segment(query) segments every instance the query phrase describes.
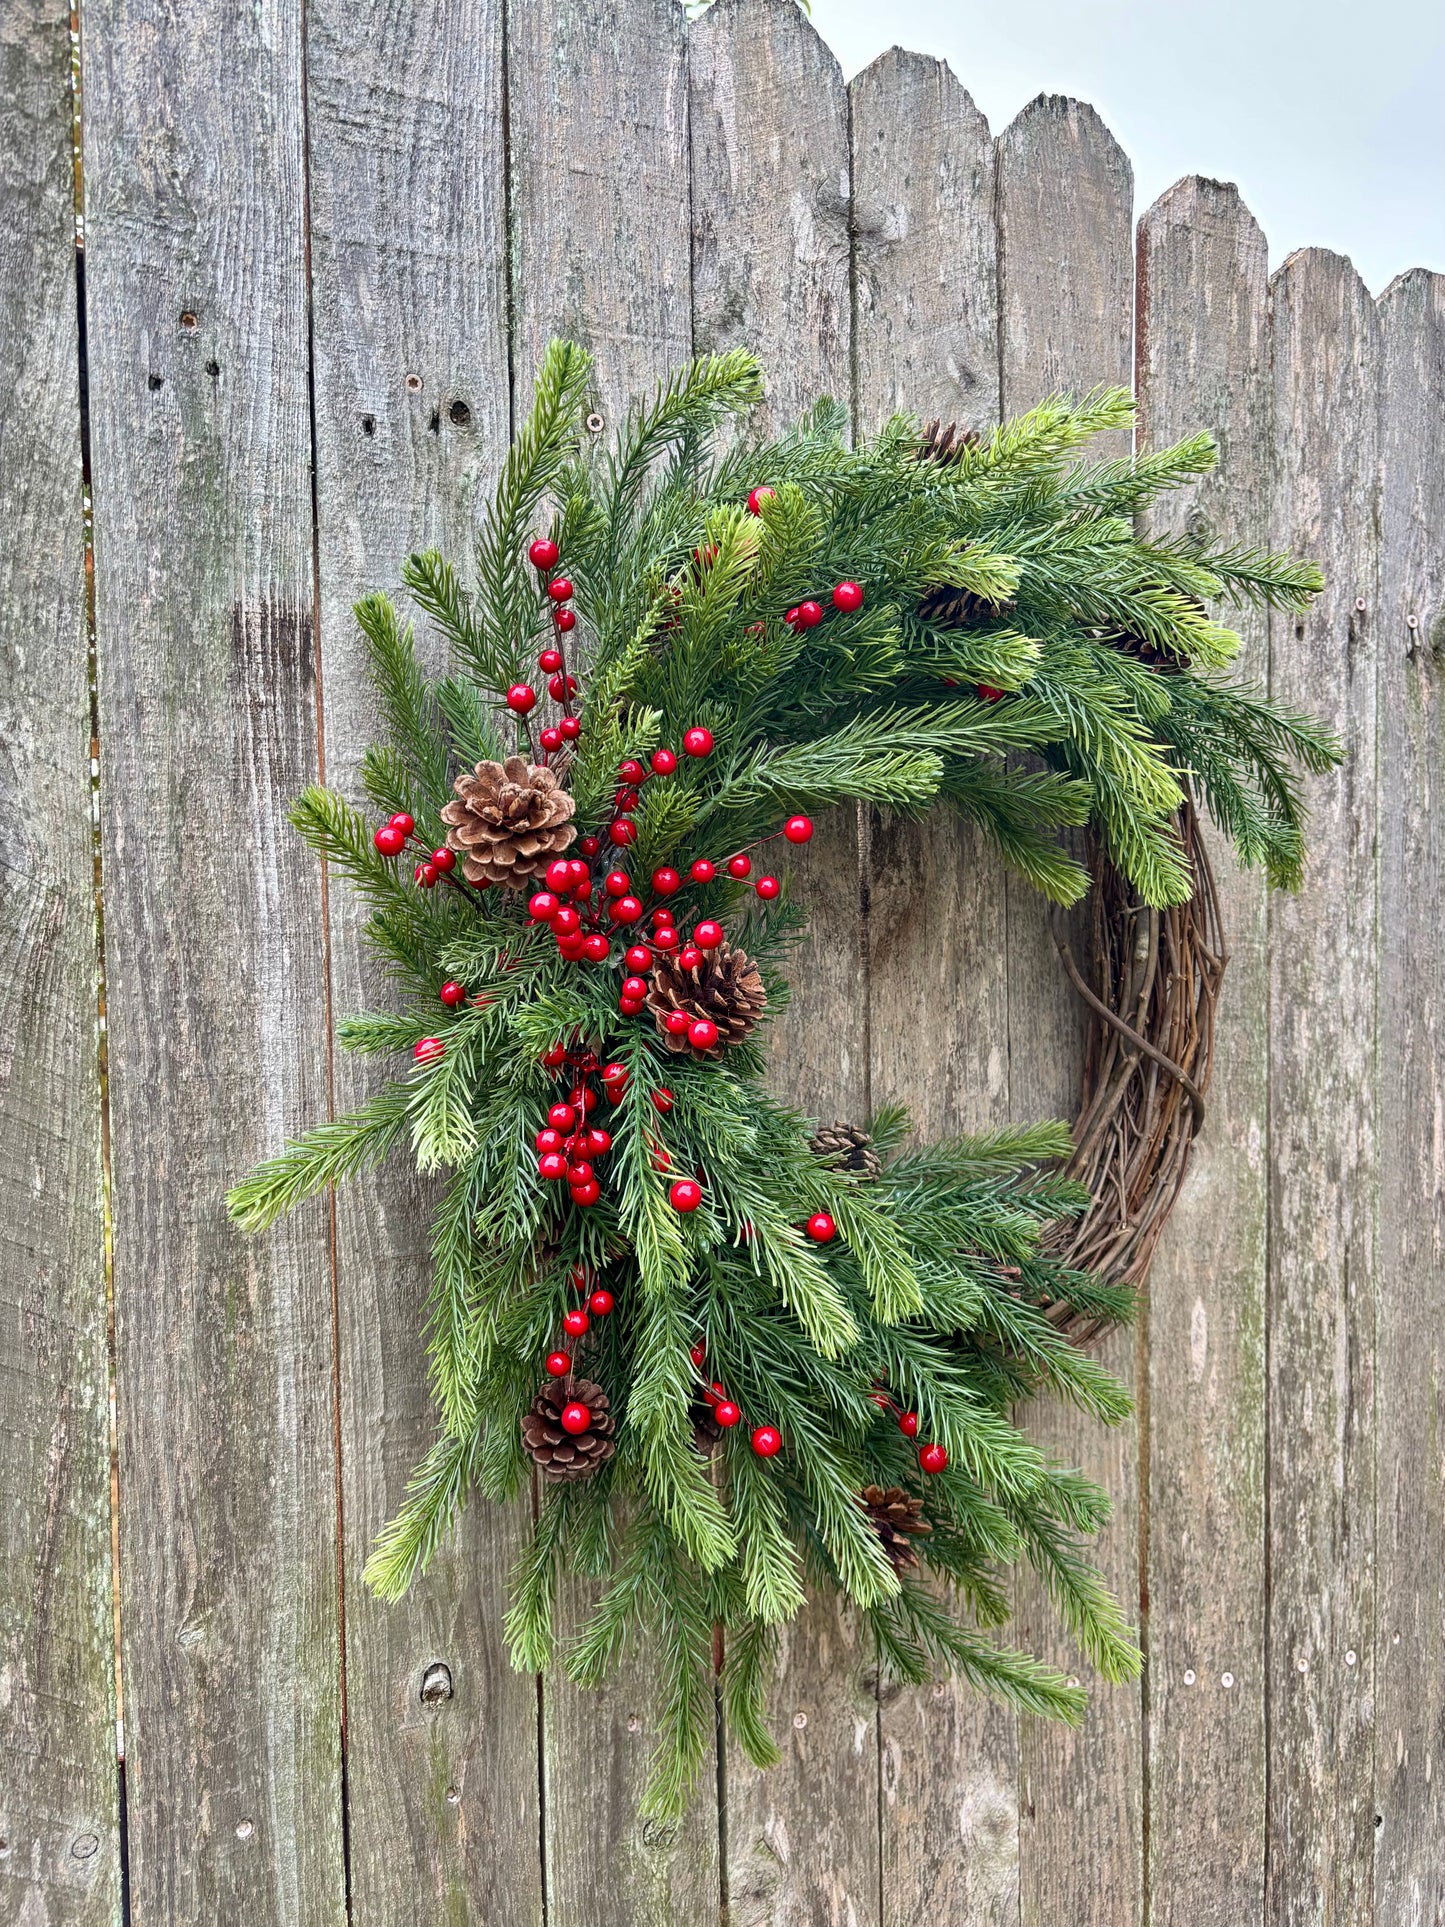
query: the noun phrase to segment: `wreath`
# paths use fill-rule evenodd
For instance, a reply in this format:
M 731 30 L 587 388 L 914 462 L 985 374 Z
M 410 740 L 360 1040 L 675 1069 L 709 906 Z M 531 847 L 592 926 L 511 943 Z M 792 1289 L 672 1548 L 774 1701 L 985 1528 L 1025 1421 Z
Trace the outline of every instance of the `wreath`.
M 1078 1339 L 1127 1314 L 1201 1116 L 1223 943 L 1195 803 L 1274 884 L 1296 884 L 1303 856 L 1297 774 L 1337 760 L 1332 740 L 1224 673 L 1238 641 L 1208 610 L 1230 600 L 1298 611 L 1321 585 L 1307 562 L 1137 530 L 1150 501 L 1214 464 L 1208 436 L 1124 460 L 1084 460 L 1088 438 L 1132 423 L 1126 392 L 1052 399 L 982 440 L 901 416 L 855 446 L 840 407 L 824 401 L 783 438 L 760 445 L 736 426 L 762 393 L 758 364 L 742 350 L 695 360 L 636 409 L 610 455 L 581 433 L 591 364 L 576 345 L 554 342 L 479 532 L 473 589 L 435 552 L 410 559 L 405 587 L 450 647 L 448 674 L 424 674 L 409 625 L 380 593 L 357 605 L 387 735 L 363 763 L 367 813 L 319 786 L 297 799 L 291 821 L 370 906 L 369 940 L 391 972 L 398 1008 L 345 1020 L 345 1047 L 407 1060 L 357 1112 L 321 1124 L 235 1187 L 231 1214 L 250 1231 L 403 1145 L 438 1185 L 427 1337 L 439 1435 L 368 1561 L 367 1582 L 391 1599 L 417 1579 L 471 1488 L 500 1503 L 535 1481 L 535 1530 L 514 1574 L 506 1631 L 515 1664 L 596 1684 L 638 1630 L 653 1652 L 661 1724 L 647 1810 L 678 1813 L 711 1743 L 717 1685 L 733 1736 L 759 1765 L 776 1759 L 765 1703 L 779 1632 L 813 1585 L 837 1587 L 869 1622 L 884 1671 L 911 1682 L 942 1668 L 1035 1714 L 1081 1718 L 1078 1684 L 1000 1640 L 1016 1561 L 1038 1571 L 1073 1637 L 1106 1679 L 1138 1671 L 1132 1631 L 1086 1556 L 1108 1499 L 1031 1443 L 1013 1416 L 1021 1400 L 1048 1394 L 1110 1424 L 1128 1411 L 1127 1393 Z M 780 858 L 812 837 L 812 812 L 854 800 L 907 815 L 944 803 L 977 819 L 1016 870 L 1062 907 L 1093 891 L 1093 960 L 1064 959 L 1093 1013 L 1082 1117 L 916 1146 L 902 1110 L 818 1128 L 765 1084 L 767 1024 L 789 997 L 783 966 L 805 919 Z M 564 1571 L 586 1579 L 587 1608 L 558 1625 Z

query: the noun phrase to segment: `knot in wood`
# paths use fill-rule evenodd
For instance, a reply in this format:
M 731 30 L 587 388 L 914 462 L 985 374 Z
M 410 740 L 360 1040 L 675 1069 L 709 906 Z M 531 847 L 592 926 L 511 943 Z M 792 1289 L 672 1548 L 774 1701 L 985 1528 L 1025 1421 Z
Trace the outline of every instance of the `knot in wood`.
M 420 1696 L 423 1703 L 431 1705 L 442 1703 L 451 1699 L 454 1691 L 452 1676 L 448 1666 L 441 1662 L 434 1662 L 425 1669 L 421 1685 Z

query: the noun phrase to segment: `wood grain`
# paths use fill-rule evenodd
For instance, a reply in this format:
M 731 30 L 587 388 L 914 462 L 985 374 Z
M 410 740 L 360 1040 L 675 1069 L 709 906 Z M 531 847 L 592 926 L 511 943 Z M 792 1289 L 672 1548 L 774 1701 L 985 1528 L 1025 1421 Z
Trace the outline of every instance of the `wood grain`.
M 1437 1440 L 1445 1346 L 1439 1327 L 1445 1212 L 1438 1161 L 1442 1039 L 1445 1035 L 1445 974 L 1439 937 L 1445 893 L 1445 832 L 1439 783 L 1445 749 L 1441 678 L 1445 647 L 1445 456 L 1438 427 L 1445 412 L 1445 277 L 1417 270 L 1395 281 L 1378 302 L 1383 365 L 1381 441 L 1381 566 L 1379 640 L 1379 1289 L 1376 1314 L 1376 1534 L 1374 1918 L 1422 1927 L 1445 1916 L 1445 1868 L 1439 1852 L 1441 1736 L 1445 1729 L 1445 1479 Z
M 207 1 L 180 16 L 139 0 L 103 0 L 87 11 L 84 71 L 88 298 L 114 1203 L 122 1605 L 131 1899 L 137 1920 L 335 1922 L 344 1916 L 330 1267 L 324 1205 L 306 1209 L 262 1239 L 246 1240 L 226 1222 L 225 1187 L 326 1109 L 321 896 L 314 863 L 285 828 L 284 804 L 315 772 L 317 758 L 300 8 L 289 4 L 250 14 Z
M 858 76 L 850 87 L 855 223 L 857 421 L 868 432 L 897 408 L 985 431 L 998 420 L 997 305 L 993 143 L 986 121 L 946 65 L 893 49 Z M 1008 1114 L 1006 943 L 1003 864 L 977 828 L 943 811 L 924 824 L 873 821 L 870 842 L 870 1061 L 873 1103 L 905 1102 L 924 1138 L 1001 1124 Z M 880 1696 L 882 1912 L 887 1921 L 1018 1922 L 1017 1738 L 1014 1718 L 965 1687 L 942 1683 L 915 1690 L 883 1689 Z
M 1148 1292 L 1147 1622 L 1150 1894 L 1156 1920 L 1257 1923 L 1263 1911 L 1265 1764 L 1264 1589 L 1264 1313 L 1268 1219 L 1268 1038 L 1267 891 L 1263 877 L 1237 869 L 1226 837 L 1210 835 L 1230 959 L 1215 1034 L 1214 1068 L 1204 1128 L 1194 1147 L 1188 1176 L 1155 1257 Z M 1228 543 L 1269 541 L 1273 448 L 1266 239 L 1233 187 L 1195 177 L 1171 187 L 1142 218 L 1139 237 L 1137 378 L 1140 446 L 1155 449 L 1205 429 L 1215 436 L 1221 460 L 1214 474 L 1165 498 L 1150 514 L 1151 530 Z M 1265 616 L 1226 608 L 1218 613 L 1244 635 L 1237 673 L 1261 680 L 1268 670 Z
M 0 27 L 0 203 L 7 209 L 0 260 L 0 798 L 0 1476 L 0 1920 L 109 1923 L 119 1908 L 120 1856 L 115 1749 L 106 1329 L 97 994 L 68 9 L 45 5 L 6 9 Z
M 326 778 L 360 806 L 359 760 L 379 729 L 350 603 L 373 587 L 397 591 L 406 555 L 436 545 L 468 571 L 478 498 L 494 481 L 509 435 L 502 15 L 496 0 L 371 16 L 322 0 L 307 10 L 317 529 Z M 368 1548 L 435 1434 L 422 1347 L 432 1197 L 396 1159 L 394 1167 L 338 1193 L 336 1209 L 347 1672 L 347 1780 L 351 1901 L 365 1922 L 540 1920 L 542 1909 L 535 1679 L 512 1671 L 500 1641 L 508 1572 L 527 1528 L 529 1507 L 506 1512 L 474 1500 L 449 1546 L 401 1605 L 379 1604 L 360 1583 Z M 391 1003 L 386 976 L 364 953 L 363 912 L 339 877 L 328 888 L 332 1001 L 337 1014 Z M 339 1055 L 334 1066 L 334 1103 L 346 1110 L 364 1101 L 387 1067 Z M 422 1681 L 440 1664 L 451 1690 L 424 1699 Z M 437 639 L 421 635 L 422 651 L 441 668 Z
M 1348 261 L 1319 249 L 1294 254 L 1272 280 L 1277 468 L 1272 534 L 1275 545 L 1314 556 L 1328 583 L 1308 617 L 1271 620 L 1271 692 L 1280 704 L 1312 710 L 1340 733 L 1347 754 L 1343 771 L 1310 783 L 1311 863 L 1304 891 L 1271 904 L 1271 1005 L 1268 1515 L 1269 1856 L 1266 1915 L 1272 1926 L 1368 1919 L 1372 1903 L 1375 1488 L 1372 1436 L 1375 1401 L 1376 1075 L 1376 678 L 1381 634 L 1376 533 L 1378 330 L 1371 300 Z
M 1060 387 L 1080 394 L 1101 383 L 1129 384 L 1132 325 L 1132 176 L 1129 162 L 1091 107 L 1049 95 L 1030 104 L 997 143 L 1001 398 L 1004 416 L 1014 415 Z M 1020 1733 L 1021 1920 L 1026 1924 L 1067 1919 L 1073 1927 L 1109 1926 L 1138 1917 L 1142 1898 L 1142 1750 L 1140 1689 L 1094 1684 L 1087 1723 L 1077 1734 L 1025 1720 Z M 1082 1062 L 1082 1019 L 1049 936 L 1047 905 L 1025 884 L 1010 877 L 1007 885 L 1010 1109 L 1015 1120 L 1076 1114 Z M 1111 1495 L 1116 1515 L 1097 1545 L 1101 1568 L 1131 1613 L 1138 1600 L 1137 1429 L 1132 1422 L 1110 1431 L 1063 1409 L 1039 1407 L 1029 1414 L 1029 1431 L 1048 1449 L 1093 1477 Z M 1088 1680 L 1039 1585 L 1024 1576 L 1019 1583 L 1017 1637 Z M 1104 1340 L 1101 1356 L 1128 1381 L 1133 1378 L 1134 1335 L 1125 1330 Z M 1097 455 L 1127 453 L 1127 436 L 1099 437 Z

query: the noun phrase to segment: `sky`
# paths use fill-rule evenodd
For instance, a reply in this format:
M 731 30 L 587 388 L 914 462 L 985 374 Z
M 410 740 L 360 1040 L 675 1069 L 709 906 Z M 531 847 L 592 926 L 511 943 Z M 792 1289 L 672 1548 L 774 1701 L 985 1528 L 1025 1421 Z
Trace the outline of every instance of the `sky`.
M 1445 270 L 1445 4 L 1440 0 L 1218 0 L 1005 0 L 813 0 L 812 18 L 849 78 L 893 44 L 945 59 L 997 133 L 1040 92 L 1070 94 L 1094 105 L 1134 164 L 1138 212 L 1182 176 L 1193 173 L 1234 182 L 1269 238 L 1272 266 L 1303 245 L 1327 246 L 1349 256 L 1374 294 L 1411 266 Z

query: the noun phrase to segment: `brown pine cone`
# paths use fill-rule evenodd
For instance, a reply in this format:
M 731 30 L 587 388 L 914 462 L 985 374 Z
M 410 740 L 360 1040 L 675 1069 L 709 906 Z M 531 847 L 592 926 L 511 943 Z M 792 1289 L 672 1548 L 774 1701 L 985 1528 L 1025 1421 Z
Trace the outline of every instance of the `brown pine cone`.
M 962 629 L 975 626 L 1010 612 L 1015 605 L 1010 601 L 995 603 L 966 589 L 946 584 L 935 584 L 926 589 L 918 604 L 919 617 L 937 627 L 947 629 Z
M 960 461 L 965 450 L 977 446 L 980 439 L 978 431 L 970 429 L 959 433 L 954 422 L 942 427 L 940 420 L 936 418 L 923 426 L 916 459 L 934 461 L 940 468 Z
M 858 1172 L 870 1178 L 877 1177 L 882 1169 L 882 1160 L 872 1146 L 871 1136 L 860 1128 L 839 1119 L 830 1126 L 822 1127 L 810 1141 L 810 1149 L 815 1157 L 832 1168 Z
M 917 1553 L 910 1542 L 910 1535 L 929 1534 L 933 1527 L 922 1517 L 923 1501 L 898 1487 L 881 1488 L 870 1484 L 862 1492 L 864 1507 L 896 1572 L 918 1565 Z
M 560 784 L 554 772 L 513 755 L 503 763 L 483 762 L 454 779 L 456 798 L 442 809 L 441 818 L 448 826 L 447 843 L 462 859 L 464 876 L 473 884 L 487 883 L 518 891 L 530 880 L 542 875 L 550 862 L 575 840 L 574 799 Z
M 521 1420 L 524 1445 L 544 1476 L 553 1480 L 577 1480 L 592 1476 L 615 1451 L 615 1420 L 609 1410 L 609 1398 L 598 1384 L 574 1374 L 560 1380 L 551 1379 L 537 1392 L 529 1412 Z M 582 1433 L 570 1434 L 561 1425 L 562 1409 L 575 1402 L 588 1407 L 590 1424 Z
M 678 962 L 676 953 L 657 956 L 647 1000 L 665 1046 L 674 1054 L 690 1051 L 695 1059 L 718 1060 L 724 1047 L 740 1044 L 751 1034 L 765 1008 L 766 994 L 757 965 L 741 949 L 733 950 L 725 939 L 697 965 L 685 970 Z M 718 1028 L 718 1044 L 704 1051 L 693 1048 L 685 1031 L 675 1036 L 664 1027 L 667 1013 L 682 1010 L 691 1018 L 709 1018 Z

